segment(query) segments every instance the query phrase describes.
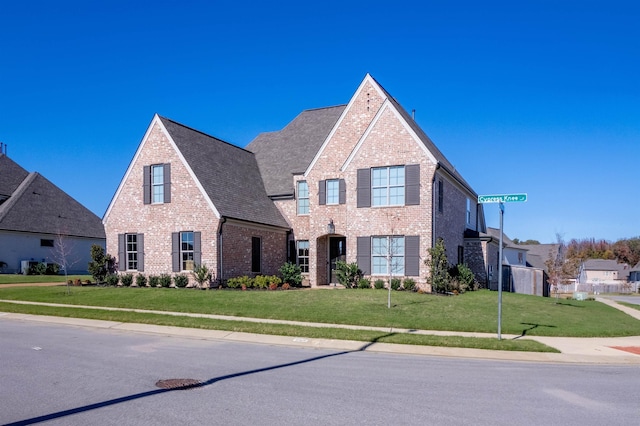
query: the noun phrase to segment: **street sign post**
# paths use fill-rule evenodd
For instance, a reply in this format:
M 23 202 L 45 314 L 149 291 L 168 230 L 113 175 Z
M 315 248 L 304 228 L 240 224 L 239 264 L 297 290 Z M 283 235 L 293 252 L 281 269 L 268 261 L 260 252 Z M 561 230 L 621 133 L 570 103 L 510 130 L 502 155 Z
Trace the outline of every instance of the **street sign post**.
M 503 247 L 503 229 L 504 207 L 504 203 L 509 202 L 527 202 L 527 193 L 519 193 L 517 194 L 478 195 L 478 203 L 484 204 L 493 203 L 499 203 L 500 211 L 500 226 L 499 249 L 498 285 L 498 325 L 497 336 L 500 341 L 501 339 L 501 322 L 502 300 L 502 283 L 503 279 L 502 275 Z

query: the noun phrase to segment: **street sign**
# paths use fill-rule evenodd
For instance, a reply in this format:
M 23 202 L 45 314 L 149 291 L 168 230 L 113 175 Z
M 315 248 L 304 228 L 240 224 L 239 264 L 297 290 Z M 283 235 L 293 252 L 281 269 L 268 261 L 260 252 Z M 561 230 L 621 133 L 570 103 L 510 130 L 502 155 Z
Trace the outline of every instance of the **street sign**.
M 478 195 L 478 203 L 484 204 L 485 203 L 494 203 L 517 202 L 527 202 L 527 193 L 521 193 L 519 194 L 512 194 L 490 195 Z

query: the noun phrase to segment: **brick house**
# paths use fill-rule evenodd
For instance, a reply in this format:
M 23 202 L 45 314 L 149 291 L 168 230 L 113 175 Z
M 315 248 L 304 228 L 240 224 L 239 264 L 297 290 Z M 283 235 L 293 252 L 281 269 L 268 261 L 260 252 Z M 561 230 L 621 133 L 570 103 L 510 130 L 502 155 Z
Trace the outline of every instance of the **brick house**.
M 423 260 L 438 237 L 444 239 L 450 263 L 467 262 L 486 276 L 486 266 L 482 260 L 472 262 L 465 250 L 465 230 L 486 232 L 482 207 L 477 202 L 477 195 L 412 118 L 370 75 L 366 76 L 347 105 L 303 111 L 281 131 L 260 134 L 244 150 L 161 117 L 154 118 L 104 218 L 108 252 L 118 252 L 121 270 L 134 270 L 157 273 L 189 269 L 188 260 L 214 266 L 218 279 L 254 273 L 272 274 L 286 260 L 298 262 L 309 285 L 314 287 L 336 282 L 335 267 L 337 259 L 356 263 L 370 278 L 411 277 L 424 286 L 428 272 Z M 257 257 L 262 268 L 254 268 Z

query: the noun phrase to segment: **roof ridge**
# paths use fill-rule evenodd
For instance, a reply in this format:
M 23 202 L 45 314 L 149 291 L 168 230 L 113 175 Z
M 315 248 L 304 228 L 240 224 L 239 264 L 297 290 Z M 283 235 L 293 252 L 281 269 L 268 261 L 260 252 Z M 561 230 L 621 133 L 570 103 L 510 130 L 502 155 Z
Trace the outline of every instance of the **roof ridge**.
M 315 111 L 319 110 L 336 108 L 340 107 L 344 107 L 348 104 L 342 103 L 344 104 L 341 104 L 330 106 L 321 107 L 313 108 L 306 109 L 301 112 Z
M 158 116 L 161 120 L 166 120 L 174 124 L 207 137 L 223 143 L 230 146 L 238 149 L 244 151 L 253 155 L 253 153 L 230 142 L 228 142 L 215 136 L 208 134 L 202 131 L 183 124 L 169 118 L 162 116 L 159 113 Z
M 28 176 L 25 178 L 11 195 L 8 200 L 3 203 L 0 207 L 0 223 L 6 215 L 11 209 L 19 200 L 25 192 L 25 191 L 37 177 L 40 174 L 37 172 L 30 172 Z

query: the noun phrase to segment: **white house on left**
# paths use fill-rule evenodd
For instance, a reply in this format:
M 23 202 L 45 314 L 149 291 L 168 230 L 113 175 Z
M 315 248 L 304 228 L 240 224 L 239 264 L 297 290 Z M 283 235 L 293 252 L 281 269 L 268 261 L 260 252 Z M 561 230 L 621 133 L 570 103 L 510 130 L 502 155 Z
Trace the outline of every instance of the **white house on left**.
M 22 273 L 33 262 L 55 263 L 60 264 L 66 261 L 68 274 L 86 274 L 90 258 L 90 249 L 93 244 L 105 247 L 105 232 L 100 218 L 37 172 L 29 172 L 7 157 L 6 153 L 0 151 L 0 273 Z

